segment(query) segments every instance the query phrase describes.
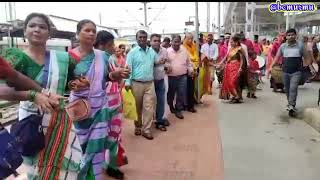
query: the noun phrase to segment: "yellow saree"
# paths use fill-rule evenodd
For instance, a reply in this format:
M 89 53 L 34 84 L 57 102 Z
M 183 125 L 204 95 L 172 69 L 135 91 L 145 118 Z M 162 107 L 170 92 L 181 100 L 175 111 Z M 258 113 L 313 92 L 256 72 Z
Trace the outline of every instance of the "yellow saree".
M 198 68 L 201 62 L 200 63 L 199 50 L 195 43 L 188 44 L 186 41 L 184 41 L 183 46 L 186 48 L 190 55 L 191 60 L 194 65 L 194 68 L 197 69 L 199 68 L 199 74 L 198 77 L 194 78 L 195 84 L 195 99 L 199 102 L 203 95 L 207 92 L 204 87 L 207 86 L 206 83 L 209 83 L 205 81 L 206 74 L 207 74 L 211 75 L 208 73 L 206 68 L 202 67 Z M 199 90 L 199 95 L 198 92 L 198 87 L 200 87 Z M 199 83 L 198 81 L 199 78 Z

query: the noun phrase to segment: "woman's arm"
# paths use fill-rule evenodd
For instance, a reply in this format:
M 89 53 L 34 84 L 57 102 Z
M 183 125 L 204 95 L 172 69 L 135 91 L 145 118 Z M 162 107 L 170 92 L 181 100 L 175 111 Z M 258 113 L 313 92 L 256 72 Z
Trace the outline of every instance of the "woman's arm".
M 34 90 L 38 92 L 40 92 L 42 91 L 42 87 L 34 81 L 21 73 L 17 71 L 13 70 L 13 72 L 12 76 L 8 76 L 6 80 L 8 85 L 15 88 L 17 90 L 21 91 L 30 90 Z

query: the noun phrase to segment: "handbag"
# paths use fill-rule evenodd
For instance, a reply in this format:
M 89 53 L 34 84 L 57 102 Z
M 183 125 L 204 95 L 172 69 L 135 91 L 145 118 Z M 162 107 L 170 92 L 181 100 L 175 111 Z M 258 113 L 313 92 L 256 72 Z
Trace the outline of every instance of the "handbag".
M 72 121 L 76 121 L 75 122 L 84 120 L 90 117 L 91 113 L 91 105 L 88 99 L 82 98 L 74 101 L 65 106 L 65 108 L 66 112 Z M 92 86 L 90 85 L 89 93 L 88 98 L 92 97 L 91 96 Z M 97 63 L 95 63 L 95 71 L 97 71 L 98 67 Z M 95 80 L 95 73 L 93 77 L 93 83 Z M 94 57 L 97 57 L 96 53 L 95 54 L 96 56 Z
M 14 174 L 15 177 L 19 175 L 16 171 L 17 168 L 21 165 L 23 161 L 20 150 L 21 150 L 20 146 L 19 141 L 12 136 L 4 127 L 0 122 L 0 147 L 1 145 L 0 152 L 0 179 L 4 179 L 12 174 Z
M 21 146 L 22 151 L 21 151 L 23 156 L 33 156 L 40 152 L 45 146 L 45 136 L 43 130 L 42 123 L 43 115 L 39 115 L 39 113 L 37 114 L 33 114 L 27 117 L 11 126 L 10 133 L 13 136 L 17 139 L 18 139 Z
M 68 104 L 65 108 L 66 112 L 72 121 L 81 121 L 90 117 L 91 107 L 91 106 L 88 100 L 84 99 L 79 99 L 73 102 Z
M 310 70 L 309 66 L 305 66 L 307 67 L 302 67 L 301 74 L 302 74 L 301 77 L 299 84 L 300 85 L 304 85 L 305 83 L 305 81 L 306 83 L 311 76 L 312 78 L 312 74 Z
M 273 78 L 274 82 L 278 84 L 282 84 L 283 82 L 283 73 L 282 69 L 280 65 L 277 65 L 273 67 L 271 71 L 271 77 Z

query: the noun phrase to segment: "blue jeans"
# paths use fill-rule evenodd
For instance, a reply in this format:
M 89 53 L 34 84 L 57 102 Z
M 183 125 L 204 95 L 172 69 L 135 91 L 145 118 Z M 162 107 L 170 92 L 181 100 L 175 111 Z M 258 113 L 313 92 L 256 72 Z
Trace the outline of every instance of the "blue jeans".
M 177 92 L 176 103 L 175 107 L 177 112 L 180 112 L 185 109 L 184 108 L 187 90 L 187 75 L 181 75 L 179 76 L 169 76 L 168 78 L 168 82 L 169 86 L 167 96 L 167 102 L 169 106 L 170 107 L 174 107 L 173 103 L 175 95 Z
M 284 80 L 284 84 L 286 95 L 287 95 L 288 105 L 290 105 L 294 107 L 296 106 L 296 101 L 298 93 L 298 89 L 299 83 L 302 77 L 302 75 L 301 71 L 297 71 L 299 72 L 291 73 L 283 73 Z
M 163 123 L 164 120 L 163 117 L 165 109 L 165 86 L 164 79 L 160 80 L 155 80 L 154 82 L 155 86 L 155 90 L 157 99 L 156 110 L 156 117 L 157 123 Z

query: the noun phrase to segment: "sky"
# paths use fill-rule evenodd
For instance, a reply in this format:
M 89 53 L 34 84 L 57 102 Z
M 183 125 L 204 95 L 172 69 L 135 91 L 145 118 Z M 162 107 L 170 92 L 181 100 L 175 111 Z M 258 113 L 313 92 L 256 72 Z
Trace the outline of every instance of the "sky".
M 15 2 L 16 19 L 24 20 L 27 15 L 32 12 L 37 12 L 44 13 L 48 15 L 54 15 L 77 20 L 86 19 L 90 19 L 99 24 L 100 21 L 99 14 L 101 14 L 101 25 L 109 27 L 134 27 L 141 26 L 140 23 L 144 23 L 144 17 L 143 4 L 138 2 Z M 194 22 L 195 10 L 195 2 L 152 2 L 147 4 L 147 15 L 148 23 L 151 23 L 150 28 L 151 32 L 156 33 L 168 33 L 183 32 L 185 27 L 190 31 L 194 30 L 195 26 L 185 26 L 185 22 L 190 20 Z M 199 13 L 200 31 L 207 31 L 207 2 L 199 2 Z M 211 23 L 217 24 L 217 16 L 218 18 L 217 10 L 218 2 L 211 2 L 210 5 L 211 16 L 210 14 Z M 5 22 L 6 18 L 5 2 L 0 2 L 0 22 Z M 221 15 L 223 12 L 223 3 L 221 3 Z M 221 16 L 220 21 L 222 26 L 223 20 L 222 14 Z

